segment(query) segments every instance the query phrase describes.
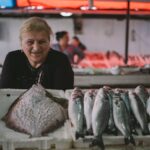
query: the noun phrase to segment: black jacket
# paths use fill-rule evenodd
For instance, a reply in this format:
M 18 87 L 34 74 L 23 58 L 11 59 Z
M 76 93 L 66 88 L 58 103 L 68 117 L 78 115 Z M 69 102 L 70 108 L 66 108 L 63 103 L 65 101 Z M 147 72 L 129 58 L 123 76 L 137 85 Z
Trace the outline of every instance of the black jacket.
M 72 70 L 71 65 L 67 57 L 67 56 L 60 52 L 51 49 L 46 60 L 44 64 L 38 68 L 34 68 L 30 65 L 28 60 L 24 53 L 19 50 L 13 51 L 8 53 L 4 62 L 0 82 L 0 88 L 10 88 L 23 89 L 27 89 L 31 87 L 31 86 L 39 81 L 45 88 L 50 89 L 64 89 L 62 90 L 74 88 L 73 87 L 74 81 L 74 75 Z M 40 74 L 41 72 L 41 78 L 39 78 Z

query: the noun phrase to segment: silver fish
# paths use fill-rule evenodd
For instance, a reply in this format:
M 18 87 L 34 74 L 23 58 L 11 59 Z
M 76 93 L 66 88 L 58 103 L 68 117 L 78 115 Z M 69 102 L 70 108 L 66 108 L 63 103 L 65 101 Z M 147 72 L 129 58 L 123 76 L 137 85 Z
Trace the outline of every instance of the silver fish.
M 91 136 L 92 132 L 92 112 L 95 99 L 96 93 L 97 92 L 93 89 L 89 90 L 87 90 L 84 95 L 84 112 L 86 123 L 87 130 L 87 134 L 90 134 Z
M 8 111 L 8 113 L 4 116 L 3 120 L 5 121 L 7 126 L 15 130 L 29 134 L 32 137 L 36 137 L 41 136 L 56 129 L 60 126 L 63 125 L 67 117 L 65 109 L 58 103 L 53 100 L 53 96 L 48 92 L 39 84 L 35 84 L 28 90 L 20 96 L 19 97 L 11 106 Z
M 146 104 L 146 109 L 147 113 L 149 116 L 150 118 L 150 97 L 149 97 Z
M 110 108 L 109 101 L 104 89 L 102 88 L 101 87 L 98 91 L 97 95 L 96 96 L 93 108 L 92 115 L 92 126 L 94 137 L 94 138 L 91 144 L 90 143 L 90 147 L 97 145 L 98 146 L 102 149 L 104 149 L 104 145 L 102 137 L 102 135 L 104 131 L 107 126 L 110 114 Z
M 110 108 L 110 115 L 108 125 L 106 132 L 109 134 L 113 134 L 117 135 L 117 130 L 114 122 L 113 113 L 113 103 L 112 99 L 114 92 L 110 87 L 106 86 L 104 86 L 103 89 L 105 90 L 109 100 Z
M 139 96 L 143 103 L 146 108 L 146 102 L 149 97 L 149 94 L 147 90 L 144 86 L 140 85 L 135 88 L 135 93 Z
M 131 131 L 130 127 L 129 118 L 130 117 L 126 106 L 124 102 L 121 98 L 119 94 L 114 94 L 113 97 L 113 114 L 116 127 L 118 128 L 120 132 L 124 135 L 125 139 L 125 144 L 127 144 L 131 143 L 135 145 L 135 142 L 132 135 L 131 136 Z
M 81 90 L 82 89 L 76 88 L 75 87 L 71 94 L 71 97 L 69 101 L 68 112 L 69 118 L 71 122 L 71 123 L 74 128 L 76 132 L 75 135 L 76 139 L 78 139 L 80 137 L 84 137 L 83 125 L 84 123 L 84 115 L 83 100 L 83 96 L 84 96 Z
M 136 93 L 132 91 L 129 91 L 129 97 L 131 108 L 135 117 L 140 125 L 140 126 L 142 130 L 142 132 L 144 135 L 149 134 L 148 125 L 146 110 L 146 109 L 143 103 Z
M 129 98 L 128 91 L 123 89 L 117 89 L 119 88 L 115 89 L 115 93 L 116 93 L 120 94 L 121 99 L 123 100 L 127 108 L 129 115 L 129 121 L 131 128 L 131 132 L 136 135 L 138 134 L 136 130 L 136 120 L 133 114 L 131 109 L 130 102 Z
M 115 93 L 119 93 L 122 99 L 126 105 L 127 108 L 129 113 L 131 112 L 131 108 L 129 100 L 128 91 L 121 89 L 117 89 L 119 88 L 115 89 Z

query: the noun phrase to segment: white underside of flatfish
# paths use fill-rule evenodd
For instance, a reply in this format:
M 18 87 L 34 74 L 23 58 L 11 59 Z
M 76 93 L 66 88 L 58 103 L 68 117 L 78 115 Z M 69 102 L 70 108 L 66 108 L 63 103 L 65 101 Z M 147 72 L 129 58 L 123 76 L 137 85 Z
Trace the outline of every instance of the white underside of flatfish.
M 47 96 L 47 92 L 41 85 L 37 84 L 38 85 L 34 85 L 28 90 L 24 93 L 13 103 L 8 112 L 5 116 L 4 119 L 6 123 L 7 126 L 17 131 L 23 132 L 28 134 L 32 136 L 32 137 L 41 136 L 47 133 L 52 131 L 57 128 L 64 123 L 66 119 L 66 115 L 65 110 L 61 105 L 54 101 L 53 101 L 52 97 Z

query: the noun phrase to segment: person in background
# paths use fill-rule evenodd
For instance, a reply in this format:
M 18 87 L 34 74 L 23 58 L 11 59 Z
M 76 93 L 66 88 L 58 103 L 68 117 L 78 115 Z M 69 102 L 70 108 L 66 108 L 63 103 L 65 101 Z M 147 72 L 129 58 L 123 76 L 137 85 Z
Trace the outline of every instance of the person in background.
M 84 53 L 78 48 L 70 44 L 69 43 L 69 35 L 67 31 L 59 31 L 61 32 L 56 32 L 56 37 L 57 43 L 53 44 L 52 43 L 52 48 L 63 53 L 67 55 L 69 59 L 71 64 L 78 64 L 84 57 Z M 76 60 L 75 58 L 76 56 Z
M 87 50 L 86 47 L 80 40 L 77 36 L 74 36 L 72 39 L 71 44 L 76 47 L 82 50 L 83 51 Z
M 28 19 L 22 24 L 22 25 L 20 29 L 20 42 L 21 48 L 20 50 L 16 50 L 8 53 L 5 59 L 2 71 L 0 82 L 0 88 L 26 89 L 30 88 L 33 84 L 39 83 L 44 87 L 50 89 L 61 89 L 63 90 L 67 89 L 71 89 L 73 88 L 74 80 L 74 75 L 69 60 L 66 55 L 51 48 L 50 49 L 50 44 L 52 32 L 51 28 L 45 20 L 39 17 L 32 17 Z

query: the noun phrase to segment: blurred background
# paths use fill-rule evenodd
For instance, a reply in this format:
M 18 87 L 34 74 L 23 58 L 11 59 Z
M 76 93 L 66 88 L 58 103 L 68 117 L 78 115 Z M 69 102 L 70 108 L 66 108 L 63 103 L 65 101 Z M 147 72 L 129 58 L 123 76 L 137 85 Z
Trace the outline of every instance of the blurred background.
M 70 38 L 76 34 L 80 39 L 87 47 L 88 51 L 100 52 L 115 51 L 124 57 L 125 52 L 126 24 L 127 5 L 127 1 L 123 0 L 54 0 L 48 0 L 50 1 L 42 0 L 0 0 L 0 62 L 2 65 L 6 54 L 10 51 L 20 48 L 20 44 L 18 38 L 19 28 L 22 23 L 27 17 L 35 15 L 41 16 L 45 18 L 48 22 L 52 28 L 54 33 L 62 30 L 66 30 L 70 33 Z M 129 42 L 129 55 L 149 55 L 150 39 L 150 1 L 146 0 L 136 0 L 130 2 L 130 15 Z M 63 12 L 68 12 L 65 14 L 60 14 Z M 55 42 L 55 36 L 52 41 Z

